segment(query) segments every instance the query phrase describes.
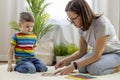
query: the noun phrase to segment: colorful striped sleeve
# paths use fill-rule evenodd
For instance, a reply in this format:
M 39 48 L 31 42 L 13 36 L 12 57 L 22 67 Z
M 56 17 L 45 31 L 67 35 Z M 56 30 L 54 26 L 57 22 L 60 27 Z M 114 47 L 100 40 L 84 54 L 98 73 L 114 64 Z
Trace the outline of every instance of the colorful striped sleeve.
M 16 45 L 16 34 L 14 34 L 10 43 L 13 45 Z

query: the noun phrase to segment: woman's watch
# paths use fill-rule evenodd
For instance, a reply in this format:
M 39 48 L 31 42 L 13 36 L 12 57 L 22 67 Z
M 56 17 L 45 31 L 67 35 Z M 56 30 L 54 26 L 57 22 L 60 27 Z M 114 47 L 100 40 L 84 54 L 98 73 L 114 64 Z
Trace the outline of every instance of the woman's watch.
M 77 63 L 75 62 L 73 62 L 73 65 L 75 69 L 78 69 Z

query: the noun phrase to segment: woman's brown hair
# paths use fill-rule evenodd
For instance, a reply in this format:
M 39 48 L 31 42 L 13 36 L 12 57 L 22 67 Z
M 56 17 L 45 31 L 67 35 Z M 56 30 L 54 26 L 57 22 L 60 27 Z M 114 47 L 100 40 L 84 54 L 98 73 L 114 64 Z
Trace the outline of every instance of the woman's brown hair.
M 81 16 L 82 20 L 82 28 L 80 28 L 84 31 L 88 30 L 91 24 L 92 20 L 92 19 L 96 19 L 100 17 L 102 15 L 100 14 L 95 14 L 92 10 L 88 4 L 85 0 L 71 0 L 71 2 L 70 0 L 66 6 L 65 10 L 66 12 L 69 11 L 75 12 L 75 14 L 77 14 Z

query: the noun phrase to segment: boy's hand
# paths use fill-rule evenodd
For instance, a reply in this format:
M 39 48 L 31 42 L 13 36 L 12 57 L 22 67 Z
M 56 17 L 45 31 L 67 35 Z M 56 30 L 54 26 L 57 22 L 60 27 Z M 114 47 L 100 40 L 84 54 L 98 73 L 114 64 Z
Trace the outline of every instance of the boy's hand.
M 10 72 L 12 71 L 12 65 L 8 65 L 7 71 Z

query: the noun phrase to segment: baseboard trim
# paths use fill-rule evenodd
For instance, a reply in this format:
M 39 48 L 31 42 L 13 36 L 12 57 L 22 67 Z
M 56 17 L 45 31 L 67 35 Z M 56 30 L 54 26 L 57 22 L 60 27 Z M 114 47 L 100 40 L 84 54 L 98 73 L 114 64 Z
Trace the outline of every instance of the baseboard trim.
M 7 55 L 0 55 L 0 61 L 7 61 Z

